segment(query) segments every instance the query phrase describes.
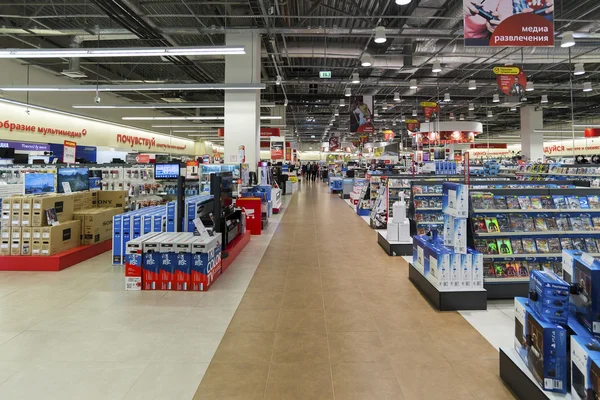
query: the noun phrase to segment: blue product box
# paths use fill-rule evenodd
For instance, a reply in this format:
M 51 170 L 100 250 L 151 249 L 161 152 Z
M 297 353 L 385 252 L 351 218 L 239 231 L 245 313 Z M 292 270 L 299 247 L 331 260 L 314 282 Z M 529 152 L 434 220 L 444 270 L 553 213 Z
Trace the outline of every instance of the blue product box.
M 582 400 L 597 399 L 598 389 L 598 383 L 600 374 L 598 374 L 598 364 L 600 360 L 600 343 L 596 340 L 592 338 L 573 335 L 570 339 L 570 356 L 571 362 L 570 366 L 571 372 L 571 395 L 572 399 Z M 596 367 L 594 372 L 592 372 L 592 367 L 595 361 Z
M 444 290 L 450 290 L 450 275 L 452 250 L 445 247 L 433 244 L 430 244 L 425 251 L 425 255 L 426 259 L 429 259 L 429 273 L 424 274 L 436 288 L 441 291 Z
M 541 318 L 549 322 L 566 325 L 568 313 L 569 295 L 569 291 L 570 285 L 552 272 L 547 270 L 531 270 L 529 286 L 529 304 L 537 313 Z
M 428 238 L 425 236 L 413 236 L 413 264 L 418 270 L 424 274 L 424 264 L 425 266 L 424 252 L 428 242 Z
M 113 265 L 118 265 L 123 263 L 122 255 L 122 239 L 121 235 L 122 227 L 122 220 L 123 214 L 118 214 L 120 215 L 113 216 L 113 226 L 112 245 L 112 249 Z
M 175 217 L 176 219 L 176 203 L 174 202 L 171 202 L 167 203 L 167 214 L 166 232 L 175 232 L 176 230 Z
M 594 335 L 600 336 L 600 261 L 584 253 L 580 256 L 574 256 L 573 269 L 571 279 L 571 294 L 569 298 L 569 314 L 572 316 Z
M 142 231 L 143 227 L 142 222 L 143 214 L 133 215 L 132 225 L 131 230 L 132 230 L 130 239 L 135 239 L 139 237 L 143 234 Z
M 163 211 L 159 214 L 154 215 L 153 220 L 153 227 L 152 231 L 155 232 L 162 232 L 166 229 L 165 224 L 166 218 L 165 211 Z
M 561 393 L 566 393 L 567 387 L 568 364 L 567 359 L 567 331 L 561 326 L 541 320 L 535 312 L 529 313 L 528 311 L 527 315 L 525 328 L 527 340 L 527 364 L 535 378 L 544 390 Z
M 568 283 L 572 283 L 573 269 L 574 262 L 576 257 L 580 256 L 584 253 L 578 250 L 562 250 L 562 278 Z
M 142 221 L 142 230 L 143 234 L 146 234 L 152 232 L 152 222 L 153 214 L 147 214 L 149 215 L 144 215 Z
M 468 186 L 463 184 L 450 182 L 444 182 L 442 188 L 442 210 L 444 214 L 448 214 L 457 217 L 464 218 L 468 217 Z

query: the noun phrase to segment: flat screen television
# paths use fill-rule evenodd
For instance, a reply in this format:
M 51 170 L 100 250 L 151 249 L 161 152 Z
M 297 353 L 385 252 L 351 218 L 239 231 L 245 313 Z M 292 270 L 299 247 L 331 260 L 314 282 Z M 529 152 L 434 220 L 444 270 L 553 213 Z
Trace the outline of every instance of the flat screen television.
M 180 164 L 176 163 L 169 164 L 155 164 L 155 171 L 154 175 L 156 180 L 165 179 L 178 179 L 180 172 Z
M 15 153 L 15 149 L 13 148 L 0 148 L 0 158 L 14 158 Z
M 83 191 L 89 190 L 89 168 L 80 167 L 82 168 L 59 168 L 57 171 L 57 187 L 59 193 L 64 193 L 63 182 L 69 182 L 70 186 L 72 192 Z
M 36 194 L 51 193 L 55 191 L 55 175 L 52 173 L 25 173 L 23 179 L 24 177 L 24 194 Z

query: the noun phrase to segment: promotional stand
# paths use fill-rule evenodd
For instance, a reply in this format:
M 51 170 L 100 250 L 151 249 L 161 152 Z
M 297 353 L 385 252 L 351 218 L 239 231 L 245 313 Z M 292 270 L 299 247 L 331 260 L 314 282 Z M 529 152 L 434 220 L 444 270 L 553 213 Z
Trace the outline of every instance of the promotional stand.
M 412 239 L 410 233 L 410 222 L 407 217 L 407 206 L 404 200 L 404 193 L 400 191 L 399 200 L 392 204 L 393 216 L 387 224 L 387 229 L 383 230 L 377 230 L 378 238 L 378 243 L 389 256 L 403 256 L 412 254 Z

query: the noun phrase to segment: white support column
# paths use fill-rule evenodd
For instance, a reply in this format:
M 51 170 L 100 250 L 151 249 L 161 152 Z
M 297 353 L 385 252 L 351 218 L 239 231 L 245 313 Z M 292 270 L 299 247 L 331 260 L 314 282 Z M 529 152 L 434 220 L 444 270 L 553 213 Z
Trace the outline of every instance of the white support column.
M 520 120 L 521 128 L 522 154 L 524 159 L 528 161 L 534 161 L 543 160 L 544 153 L 543 150 L 543 134 L 534 132 L 535 129 L 543 129 L 543 111 L 534 106 L 525 106 L 520 109 L 521 122 Z
M 260 90 L 227 90 L 225 94 L 224 149 L 224 163 L 239 162 L 239 146 L 245 146 L 245 157 L 251 171 L 257 171 L 257 163 L 260 159 Z M 225 83 L 260 83 L 261 42 L 258 34 L 254 33 L 232 34 L 226 33 L 226 46 L 245 46 L 246 55 L 226 55 Z

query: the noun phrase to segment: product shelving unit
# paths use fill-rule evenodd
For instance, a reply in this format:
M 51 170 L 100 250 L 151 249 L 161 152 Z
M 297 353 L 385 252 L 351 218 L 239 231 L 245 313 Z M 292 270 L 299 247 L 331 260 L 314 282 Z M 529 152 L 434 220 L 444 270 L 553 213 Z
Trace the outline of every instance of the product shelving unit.
M 530 270 L 545 267 L 560 273 L 562 254 L 562 249 L 575 248 L 595 254 L 599 254 L 600 233 L 600 208 L 556 208 L 554 202 L 562 202 L 566 198 L 577 199 L 600 195 L 600 189 L 575 187 L 567 188 L 497 188 L 472 190 L 470 200 L 470 216 L 468 224 L 469 246 L 484 253 L 484 286 L 488 291 L 489 299 L 507 299 L 519 296 L 527 296 Z M 508 208 L 485 208 L 480 205 L 494 203 L 497 198 L 500 203 L 506 202 Z M 514 202 L 521 198 L 525 207 L 534 199 L 538 208 L 516 208 L 521 205 Z M 494 231 L 489 232 L 490 223 L 495 226 Z M 502 255 L 501 246 L 505 249 Z M 548 208 L 541 208 L 542 204 Z
M 600 186 L 600 165 L 594 164 L 567 164 L 563 165 L 555 164 L 529 164 L 520 166 L 513 172 L 518 180 L 529 181 L 560 181 L 578 179 L 590 182 L 590 185 L 595 187 Z

